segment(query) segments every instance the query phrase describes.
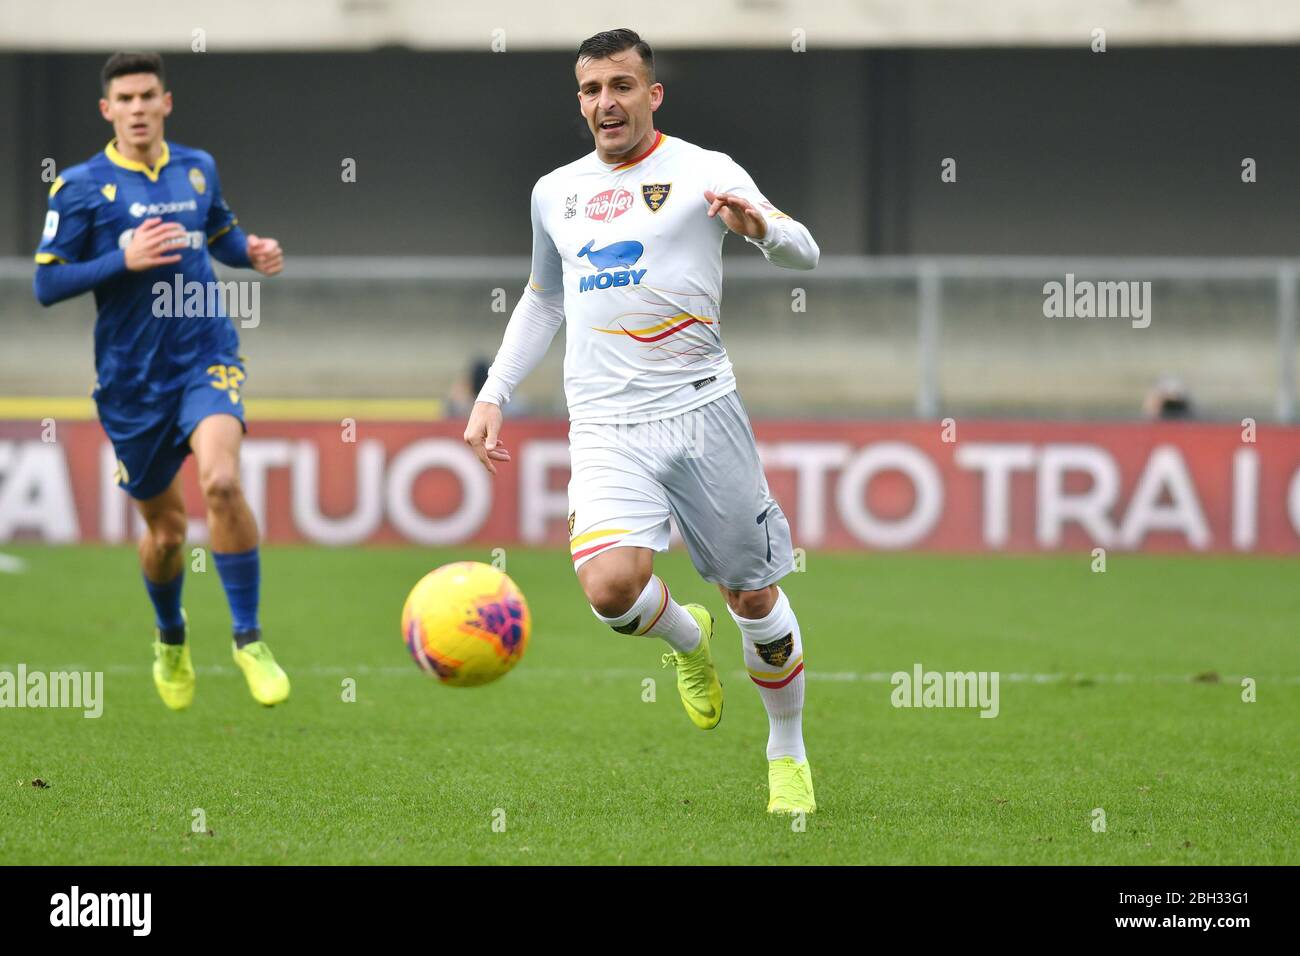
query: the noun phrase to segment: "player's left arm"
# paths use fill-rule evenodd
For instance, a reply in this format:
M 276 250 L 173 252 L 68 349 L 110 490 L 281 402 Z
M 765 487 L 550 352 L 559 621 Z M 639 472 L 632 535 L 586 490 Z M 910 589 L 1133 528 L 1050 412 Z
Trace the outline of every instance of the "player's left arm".
M 813 269 L 818 264 L 820 249 L 807 228 L 778 209 L 760 192 L 749 174 L 729 157 L 724 156 L 716 180 L 717 188 L 704 191 L 704 198 L 709 202 L 708 215 L 719 217 L 726 227 L 760 248 L 769 262 L 782 267 L 805 270 Z
M 209 164 L 213 195 L 205 230 L 208 237 L 208 249 L 213 258 L 231 267 L 252 268 L 270 277 L 283 270 L 283 252 L 277 240 L 245 233 L 238 225 L 238 219 L 225 201 L 215 163 Z

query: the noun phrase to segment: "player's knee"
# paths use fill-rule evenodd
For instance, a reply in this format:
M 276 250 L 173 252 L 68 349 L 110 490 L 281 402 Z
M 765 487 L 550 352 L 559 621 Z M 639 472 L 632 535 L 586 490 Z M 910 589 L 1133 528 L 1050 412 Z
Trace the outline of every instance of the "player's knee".
M 151 545 L 160 556 L 165 558 L 173 555 L 181 549 L 185 542 L 187 523 L 184 512 L 171 512 L 159 517 L 149 524 L 148 532 Z
M 221 512 L 230 509 L 242 494 L 238 473 L 234 470 L 215 469 L 201 477 L 202 491 L 209 510 Z
M 777 596 L 775 586 L 753 591 L 734 591 L 724 589 L 724 594 L 732 610 L 741 617 L 749 619 L 760 619 L 765 617 L 770 613 L 776 602 Z
M 583 582 L 584 589 L 588 601 L 596 613 L 605 618 L 617 618 L 628 612 L 636 601 L 642 589 L 632 577 L 609 575 L 592 577 Z

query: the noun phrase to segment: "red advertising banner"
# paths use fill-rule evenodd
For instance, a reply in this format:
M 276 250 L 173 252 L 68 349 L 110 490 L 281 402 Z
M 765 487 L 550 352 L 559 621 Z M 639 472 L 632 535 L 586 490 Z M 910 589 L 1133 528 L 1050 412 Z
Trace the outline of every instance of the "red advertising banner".
M 1024 552 L 1091 549 L 1263 553 L 1300 553 L 1300 428 L 1189 423 L 1129 424 L 982 421 L 958 422 L 853 422 L 770 420 L 754 424 L 771 489 L 791 522 L 797 548 Z M 323 423 L 253 421 L 243 446 L 243 486 L 267 541 L 337 545 L 402 541 L 420 544 L 564 544 L 567 540 L 567 422 L 507 419 L 502 436 L 514 458 L 490 477 L 462 441 L 459 421 Z M 96 421 L 44 422 L 0 421 L 0 541 L 119 542 L 132 539 L 140 527 L 126 496 L 113 482 L 116 458 Z M 193 540 L 202 544 L 206 530 L 192 459 L 184 469 Z

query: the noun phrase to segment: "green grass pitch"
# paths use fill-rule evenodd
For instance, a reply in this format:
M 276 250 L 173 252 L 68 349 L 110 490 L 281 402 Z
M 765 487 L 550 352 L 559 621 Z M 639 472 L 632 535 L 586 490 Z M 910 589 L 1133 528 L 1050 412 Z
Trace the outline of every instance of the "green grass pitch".
M 1300 863 L 1297 798 L 1300 761 L 1300 568 L 1294 560 L 1111 555 L 1106 573 L 1091 573 L 1089 555 L 1040 557 L 814 554 L 784 585 L 800 618 L 808 664 L 805 731 L 820 805 L 803 830 L 766 814 L 766 721 L 756 690 L 743 675 L 739 636 L 715 589 L 698 580 L 680 551 L 656 562 L 678 601 L 703 600 L 718 620 L 715 650 L 726 693 L 725 719 L 712 733 L 696 731 L 683 711 L 657 641 L 613 634 L 592 617 L 563 550 L 508 550 L 508 569 L 531 602 L 533 643 L 518 669 L 494 685 L 468 690 L 446 689 L 419 672 L 400 640 L 398 618 L 407 591 L 425 571 L 450 560 L 491 558 L 473 549 L 264 549 L 262 621 L 265 635 L 294 682 L 291 700 L 272 710 L 254 704 L 230 658 L 227 614 L 215 569 L 188 575 L 184 592 L 199 683 L 194 707 L 180 715 L 163 709 L 150 680 L 152 620 L 131 549 L 4 547 L 27 563 L 22 573 L 0 575 L 0 669 L 104 671 L 104 714 L 95 720 L 70 710 L 0 709 L 0 864 L 546 863 Z M 1000 714 L 985 720 L 974 710 L 894 708 L 888 675 L 919 662 L 929 671 L 1000 671 Z M 1242 701 L 1242 677 L 1256 680 L 1256 702 Z M 656 680 L 656 701 L 643 702 L 643 679 Z M 341 699 L 348 677 L 356 680 L 356 702 Z M 1105 811 L 1106 832 L 1093 830 L 1094 808 Z

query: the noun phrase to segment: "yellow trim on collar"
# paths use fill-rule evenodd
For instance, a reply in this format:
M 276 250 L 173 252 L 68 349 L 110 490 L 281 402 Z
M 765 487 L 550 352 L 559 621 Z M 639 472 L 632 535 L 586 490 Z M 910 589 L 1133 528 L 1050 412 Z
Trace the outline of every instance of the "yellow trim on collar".
M 116 146 L 115 138 L 106 147 L 104 151 L 110 162 L 122 168 L 143 173 L 152 182 L 157 182 L 162 168 L 169 162 L 170 158 L 169 144 L 164 139 L 162 143 L 162 151 L 156 166 L 150 167 L 141 162 L 128 159 L 121 154 Z

